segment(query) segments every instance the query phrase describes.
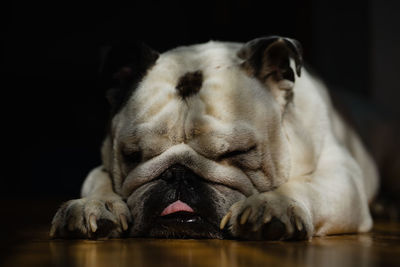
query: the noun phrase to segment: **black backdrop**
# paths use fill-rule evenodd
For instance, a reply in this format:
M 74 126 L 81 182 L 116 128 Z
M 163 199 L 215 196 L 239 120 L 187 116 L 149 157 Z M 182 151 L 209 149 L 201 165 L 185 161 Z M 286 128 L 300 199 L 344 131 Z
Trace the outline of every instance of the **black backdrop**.
M 120 40 L 142 40 L 161 52 L 179 45 L 216 40 L 246 41 L 264 35 L 277 34 L 296 38 L 303 44 L 306 59 L 333 88 L 344 89 L 367 101 L 374 102 L 374 89 L 371 83 L 374 64 L 372 55 L 377 48 L 373 46 L 373 26 L 385 30 L 388 37 L 395 32 L 396 25 L 377 24 L 374 18 L 385 16 L 384 12 L 376 14 L 372 7 L 379 1 L 330 1 L 304 0 L 290 1 L 217 0 L 209 1 L 132 1 L 127 5 L 115 2 L 91 4 L 82 1 L 78 3 L 55 1 L 44 3 L 33 1 L 28 3 L 14 2 L 7 11 L 6 29 L 4 33 L 3 56 L 6 76 L 11 82 L 12 99 L 8 114 L 13 115 L 11 133 L 14 137 L 12 159 L 13 163 L 17 162 L 12 175 L 1 188 L 2 197 L 13 194 L 41 197 L 57 196 L 78 197 L 81 183 L 89 170 L 100 163 L 100 147 L 105 130 L 108 108 L 103 92 L 97 84 L 101 48 Z M 396 48 L 391 50 L 395 52 L 388 67 L 399 69 L 394 60 L 400 55 Z M 398 114 L 398 107 L 387 107 L 389 114 Z M 3 99 L 3 104 L 8 104 L 7 99 Z

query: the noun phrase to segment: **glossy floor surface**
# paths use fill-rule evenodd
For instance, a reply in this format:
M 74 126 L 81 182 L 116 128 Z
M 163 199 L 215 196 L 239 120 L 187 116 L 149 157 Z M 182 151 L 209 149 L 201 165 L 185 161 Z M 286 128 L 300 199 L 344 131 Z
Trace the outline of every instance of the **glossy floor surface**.
M 16 239 L 10 238 L 2 243 L 1 266 L 91 266 L 95 267 L 110 266 L 225 266 L 233 267 L 240 266 L 341 266 L 400 266 L 400 223 L 379 222 L 375 224 L 374 230 L 368 234 L 332 236 L 315 238 L 311 241 L 297 242 L 251 242 L 224 240 L 194 240 L 140 239 L 117 239 L 96 241 L 80 240 L 48 240 L 48 226 L 42 223 L 31 225 L 27 224 L 32 217 L 27 217 L 20 226 L 15 227 L 16 233 L 8 232 L 8 236 L 17 235 Z

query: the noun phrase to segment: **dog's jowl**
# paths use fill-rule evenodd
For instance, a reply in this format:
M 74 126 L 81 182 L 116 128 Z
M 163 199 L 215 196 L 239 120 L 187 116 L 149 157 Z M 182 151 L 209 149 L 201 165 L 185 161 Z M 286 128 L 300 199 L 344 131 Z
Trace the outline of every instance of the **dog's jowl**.
M 199 238 L 223 238 L 283 240 L 301 240 L 320 235 L 369 231 L 373 225 L 368 206 L 378 188 L 378 178 L 374 164 L 355 133 L 344 122 L 333 108 L 324 84 L 304 68 L 300 43 L 295 40 L 277 36 L 256 39 L 245 44 L 236 43 L 214 42 L 177 48 L 161 54 L 143 45 L 129 47 L 123 52 L 112 52 L 104 67 L 107 84 L 111 87 L 108 98 L 112 107 L 110 128 L 102 148 L 102 165 L 90 172 L 82 187 L 82 198 L 71 200 L 63 204 L 54 217 L 50 235 L 56 238 L 136 237 Z

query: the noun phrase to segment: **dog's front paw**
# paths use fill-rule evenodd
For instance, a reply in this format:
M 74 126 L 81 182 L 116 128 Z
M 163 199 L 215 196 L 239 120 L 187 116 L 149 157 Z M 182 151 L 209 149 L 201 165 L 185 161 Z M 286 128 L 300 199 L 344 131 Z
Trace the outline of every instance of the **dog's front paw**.
M 115 237 L 119 237 L 122 233 L 128 229 L 129 224 L 131 221 L 131 215 L 126 203 L 119 198 L 100 199 L 88 198 L 81 198 L 68 201 L 61 206 L 53 218 L 50 233 L 50 237 L 55 238 L 94 238 Z
M 299 240 L 310 239 L 313 233 L 313 226 L 310 214 L 307 209 L 294 200 L 282 194 L 273 191 L 254 195 L 244 200 L 235 203 L 230 209 L 221 222 L 221 230 L 228 224 L 230 232 L 234 237 L 255 240 Z

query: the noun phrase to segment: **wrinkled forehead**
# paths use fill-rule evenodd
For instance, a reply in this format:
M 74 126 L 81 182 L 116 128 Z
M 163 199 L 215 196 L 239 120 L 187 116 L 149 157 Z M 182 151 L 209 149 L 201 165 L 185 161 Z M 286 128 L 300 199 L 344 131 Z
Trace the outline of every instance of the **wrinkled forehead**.
M 139 89 L 149 90 L 145 87 L 150 87 L 159 84 L 167 87 L 170 86 L 174 89 L 183 90 L 189 95 L 196 93 L 203 87 L 203 82 L 217 76 L 228 82 L 229 77 L 222 77 L 223 75 L 237 67 L 241 60 L 237 56 L 237 52 L 241 46 L 240 44 L 231 43 L 209 42 L 204 44 L 180 47 L 167 52 L 161 55 L 154 66 L 148 72 Z M 181 92 L 183 97 L 187 95 Z
M 176 99 L 179 103 L 183 100 L 187 103 L 199 98 L 203 101 L 219 103 L 222 99 L 227 104 L 235 100 L 242 102 L 247 98 L 253 99 L 259 97 L 259 90 L 266 91 L 256 87 L 260 87 L 257 81 L 247 76 L 240 66 L 243 61 L 236 54 L 243 45 L 239 43 L 209 42 L 204 44 L 180 47 L 169 51 L 160 55 L 155 65 L 151 68 L 135 90 L 133 95 L 129 101 L 130 108 L 142 110 L 157 101 Z
M 135 130 L 146 134 L 167 132 L 175 137 L 184 135 L 190 132 L 210 132 L 227 128 L 228 133 L 238 125 L 257 125 L 259 120 L 265 121 L 266 107 L 273 105 L 272 100 L 267 90 L 255 79 L 249 76 L 241 67 L 242 60 L 237 56 L 237 51 L 241 48 L 242 44 L 210 42 L 205 44 L 177 48 L 161 55 L 154 66 L 150 69 L 134 91 L 121 115 L 120 126 L 126 130 L 122 131 L 129 133 Z

